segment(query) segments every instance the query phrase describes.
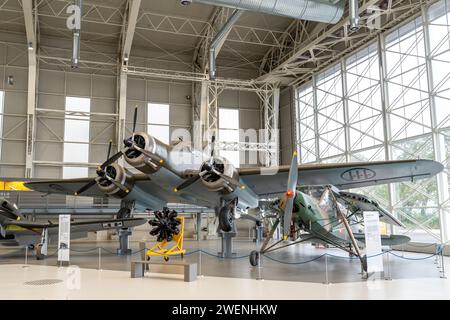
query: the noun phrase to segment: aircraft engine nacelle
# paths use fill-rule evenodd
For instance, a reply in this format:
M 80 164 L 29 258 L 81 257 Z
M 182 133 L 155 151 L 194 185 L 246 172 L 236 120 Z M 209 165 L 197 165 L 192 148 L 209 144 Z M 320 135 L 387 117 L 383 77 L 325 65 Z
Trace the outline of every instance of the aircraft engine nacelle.
M 131 149 L 125 152 L 125 158 L 126 162 L 135 168 L 143 173 L 148 174 L 152 174 L 156 172 L 160 169 L 161 165 L 160 159 L 167 159 L 168 152 L 167 150 L 167 146 L 158 140 L 146 133 L 142 132 L 134 134 L 134 141 L 135 145 L 144 150 L 154 155 L 154 159 L 151 159 L 145 155 L 143 153 L 133 149 Z
M 119 198 L 125 198 L 132 190 L 134 186 L 135 182 L 131 173 L 119 164 L 115 163 L 110 165 L 105 168 L 105 175 L 114 181 L 114 183 L 105 177 L 99 177 L 97 180 L 97 184 L 100 190 L 107 195 L 112 196 Z
M 11 219 L 15 220 L 19 217 L 22 217 L 16 205 L 5 199 L 2 199 L 1 201 L 1 205 L 0 212 L 5 216 Z
M 233 165 L 227 160 L 223 158 L 213 158 L 212 165 L 209 160 L 203 163 L 200 170 L 201 176 L 201 180 L 205 187 L 206 187 L 211 191 L 226 191 L 231 192 L 229 185 L 224 179 L 215 173 L 214 173 L 212 169 L 217 171 L 224 175 L 239 181 L 239 176 L 237 171 Z

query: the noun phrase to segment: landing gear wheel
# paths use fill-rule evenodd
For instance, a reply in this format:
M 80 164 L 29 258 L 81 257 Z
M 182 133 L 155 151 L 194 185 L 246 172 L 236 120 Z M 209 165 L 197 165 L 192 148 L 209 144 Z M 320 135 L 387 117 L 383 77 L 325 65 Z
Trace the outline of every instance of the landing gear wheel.
M 151 257 L 150 256 L 146 256 L 145 260 L 148 261 L 150 261 Z
M 252 251 L 249 256 L 250 264 L 254 267 L 258 266 L 260 255 L 261 254 L 257 251 Z
M 168 262 L 169 261 L 169 257 L 165 256 L 164 259 L 164 261 Z
M 220 209 L 219 214 L 219 223 L 220 229 L 224 232 L 228 232 L 232 231 L 232 227 L 233 221 L 234 218 L 232 213 L 231 206 L 225 206 Z
M 183 258 L 184 260 L 184 254 L 182 252 L 180 256 L 182 260 Z

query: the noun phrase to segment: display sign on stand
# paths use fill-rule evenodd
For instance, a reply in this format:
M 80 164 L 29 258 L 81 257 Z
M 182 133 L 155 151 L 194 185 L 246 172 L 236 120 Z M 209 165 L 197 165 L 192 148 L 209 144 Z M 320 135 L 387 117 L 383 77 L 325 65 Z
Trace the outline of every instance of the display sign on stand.
M 66 262 L 68 263 L 70 259 L 70 229 L 71 215 L 60 215 L 59 218 L 59 227 L 58 250 L 58 262 Z
M 45 256 L 49 255 L 48 254 L 48 230 L 46 227 L 42 232 L 41 243 L 42 247 L 41 248 L 41 254 Z
M 379 212 L 369 212 L 364 212 L 365 239 L 367 260 L 368 268 L 368 273 L 380 272 L 384 272 L 383 265 L 382 246 L 380 230 Z

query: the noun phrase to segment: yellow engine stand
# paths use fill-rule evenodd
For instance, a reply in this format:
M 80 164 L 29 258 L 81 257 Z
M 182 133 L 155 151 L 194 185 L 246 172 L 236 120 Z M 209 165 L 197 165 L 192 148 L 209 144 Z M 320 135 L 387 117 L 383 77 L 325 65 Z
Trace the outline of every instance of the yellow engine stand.
M 150 249 L 146 252 L 146 256 L 150 257 L 153 256 L 160 256 L 164 257 L 164 260 L 167 261 L 169 260 L 169 256 L 177 255 L 181 255 L 182 259 L 187 251 L 183 249 L 184 236 L 185 218 L 183 217 L 177 217 L 177 219 L 181 221 L 180 227 L 180 231 L 178 235 L 174 235 L 173 240 L 169 242 L 165 240 L 156 244 Z M 172 247 L 166 248 L 167 244 L 175 242 L 175 243 Z

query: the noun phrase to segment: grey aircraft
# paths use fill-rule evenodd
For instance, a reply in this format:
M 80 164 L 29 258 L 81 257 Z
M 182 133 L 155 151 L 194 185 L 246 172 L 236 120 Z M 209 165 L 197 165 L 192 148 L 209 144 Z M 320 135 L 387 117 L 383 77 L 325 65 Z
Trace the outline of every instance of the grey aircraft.
M 146 132 L 136 132 L 137 111 L 135 111 L 132 137 L 124 140 L 124 148 L 111 157 L 111 143 L 107 159 L 97 170 L 96 178 L 88 178 L 44 181 L 31 181 L 25 184 L 30 189 L 49 194 L 53 193 L 71 195 L 78 195 L 98 197 L 114 197 L 122 200 L 121 208 L 118 213 L 118 218 L 128 217 L 133 211 L 135 207 L 145 209 L 160 210 L 170 203 L 177 203 L 193 205 L 215 209 L 221 230 L 228 233 L 232 228 L 233 220 L 251 209 L 259 209 L 261 199 L 275 198 L 285 193 L 290 165 L 273 168 L 256 167 L 252 168 L 235 168 L 227 159 L 214 155 L 215 136 L 212 137 L 211 153 L 195 150 L 185 143 L 165 144 Z M 406 160 L 404 161 L 392 161 L 332 164 L 312 164 L 296 166 L 302 185 L 331 185 L 341 190 L 406 181 L 413 181 L 434 176 L 443 170 L 443 166 L 437 162 L 429 160 Z M 117 162 L 122 156 L 129 165 L 140 171 L 133 173 Z

